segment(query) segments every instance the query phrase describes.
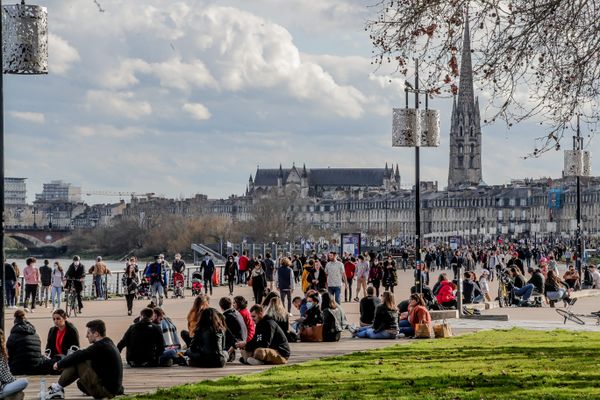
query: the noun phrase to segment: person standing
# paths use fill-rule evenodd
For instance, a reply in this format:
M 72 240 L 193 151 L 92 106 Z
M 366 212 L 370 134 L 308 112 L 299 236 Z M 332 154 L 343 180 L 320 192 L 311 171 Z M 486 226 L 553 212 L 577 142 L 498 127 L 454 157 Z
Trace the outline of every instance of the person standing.
M 250 280 L 252 283 L 252 287 L 256 304 L 261 304 L 264 296 L 267 285 L 266 276 L 261 264 L 261 262 L 257 262 L 254 267 L 252 271 Z
M 265 274 L 269 290 L 273 292 L 274 285 L 274 281 L 275 265 L 270 252 L 267 252 L 265 256 L 264 265 Z
M 25 292 L 24 307 L 25 311 L 30 312 L 34 312 L 38 287 L 39 283 L 39 271 L 36 265 L 37 260 L 33 257 L 29 257 L 26 261 L 26 266 L 23 271 L 24 278 L 25 284 Z M 31 297 L 31 307 L 30 310 L 27 306 L 28 300 Z
M 342 285 L 348 285 L 345 273 L 344 266 L 337 258 L 336 252 L 331 252 L 328 256 L 328 262 L 325 268 L 325 272 L 327 276 L 327 289 L 330 294 L 334 295 L 336 303 L 340 304 L 341 290 Z
M 106 275 L 111 273 L 106 264 L 103 262 L 102 257 L 98 256 L 95 265 L 92 267 L 90 272 L 92 273 L 96 292 L 97 300 L 104 300 L 106 295 L 104 291 L 103 280 Z
M 347 284 L 345 287 L 344 294 L 345 302 L 352 301 L 352 284 L 355 276 L 356 268 L 356 259 L 352 256 L 345 261 L 344 267 Z
M 213 291 L 213 278 L 215 271 L 215 267 L 214 263 L 211 258 L 209 253 L 205 253 L 204 259 L 201 264 L 201 270 L 203 271 L 204 291 L 206 295 L 210 289 L 210 294 L 212 297 Z
M 58 261 L 55 261 L 53 269 L 51 275 L 51 302 L 53 311 L 59 309 L 60 307 L 62 291 L 64 284 L 65 275 L 62 267 Z
M 291 297 L 293 292 L 294 286 L 294 276 L 293 271 L 291 267 L 291 260 L 286 257 L 281 260 L 281 266 L 278 268 L 276 273 L 277 277 L 277 288 L 280 292 L 280 296 L 283 304 L 287 296 L 287 308 L 289 314 L 291 310 Z
M 238 262 L 237 260 L 238 266 L 238 284 L 245 284 L 246 282 L 246 271 L 248 267 L 249 259 L 247 256 L 247 250 L 244 250 L 239 258 Z
M 44 260 L 44 264 L 39 269 L 40 278 L 41 284 L 41 288 L 39 302 L 39 304 L 41 307 L 43 302 L 45 307 L 46 308 L 50 307 L 48 305 L 50 297 L 51 279 L 52 269 L 49 265 L 49 260 Z
M 229 290 L 229 295 L 233 297 L 234 291 L 234 286 L 236 277 L 238 273 L 238 266 L 233 256 L 234 255 L 230 255 L 225 265 L 225 271 L 227 278 Z
M 122 277 L 122 284 L 124 289 L 127 307 L 128 313 L 128 317 L 132 315 L 133 302 L 135 298 L 140 282 L 140 280 L 134 264 L 129 262 L 126 266 L 125 271 Z
M 385 291 L 389 291 L 394 294 L 394 288 L 397 284 L 397 274 L 395 262 L 390 255 L 384 263 L 383 278 L 382 277 L 383 284 Z
M 147 273 L 150 278 L 151 291 L 151 295 L 152 299 L 157 298 L 159 306 L 162 306 L 163 302 L 164 294 L 164 284 L 165 286 L 163 264 L 161 263 L 160 256 L 155 256 L 155 261 L 147 267 Z
M 73 263 L 69 267 L 65 276 L 67 280 L 67 288 L 68 290 L 71 286 L 75 289 L 80 313 L 83 307 L 81 293 L 83 289 L 83 284 L 85 277 L 85 268 L 80 261 L 80 257 L 76 255 L 73 258 Z
M 6 294 L 7 307 L 11 309 L 16 307 L 16 299 L 15 292 L 16 294 L 17 279 L 17 275 L 15 270 L 12 265 L 7 263 L 5 259 L 3 264 L 4 272 L 4 276 L 5 282 L 4 286 Z M 1 269 L 0 273 L 2 273 Z
M 357 282 L 356 290 L 356 294 L 355 301 L 359 301 L 361 293 L 361 288 L 363 295 L 367 295 L 367 284 L 369 272 L 369 263 L 365 259 L 364 255 L 359 255 L 355 274 Z
M 375 288 L 377 297 L 379 297 L 380 286 L 383 275 L 383 269 L 378 259 L 374 258 L 372 261 L 372 266 L 370 267 L 369 274 L 368 282 Z
M 124 393 L 122 384 L 123 368 L 120 354 L 112 340 L 106 336 L 106 326 L 102 320 L 93 320 L 86 323 L 87 331 L 86 337 L 91 345 L 85 349 L 76 351 L 57 362 L 53 366 L 54 371 L 63 370 L 57 383 L 52 384 L 47 393 L 46 399 L 64 399 L 64 388 L 77 381 L 78 388 L 83 392 L 95 398 L 111 398 Z

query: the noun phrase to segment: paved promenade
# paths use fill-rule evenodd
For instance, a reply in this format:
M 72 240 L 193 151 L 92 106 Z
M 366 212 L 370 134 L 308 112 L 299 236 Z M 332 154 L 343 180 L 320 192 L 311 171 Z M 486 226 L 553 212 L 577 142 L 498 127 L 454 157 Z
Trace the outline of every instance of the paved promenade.
M 224 369 L 203 369 L 179 367 L 147 369 L 133 369 L 126 367 L 124 374 L 124 386 L 128 394 L 151 391 L 161 388 L 208 379 L 215 379 L 226 376 L 253 373 L 269 368 L 265 366 L 244 366 L 236 362 L 228 364 Z M 483 311 L 483 315 L 509 315 L 508 321 L 449 320 L 457 334 L 484 329 L 520 327 L 531 329 L 563 329 L 600 331 L 600 327 L 594 325 L 592 320 L 587 325 L 579 326 L 569 322 L 565 326 L 555 310 L 546 306 L 542 308 L 499 308 Z M 117 343 L 135 316 L 149 302 L 141 300 L 135 302 L 133 317 L 127 316 L 124 299 L 119 298 L 106 301 L 86 301 L 82 316 L 69 319 L 78 328 L 83 347 L 87 345 L 85 337 L 85 325 L 88 320 L 99 318 L 107 322 L 107 335 Z M 313 359 L 388 346 L 394 344 L 408 344 L 412 340 L 404 339 L 392 341 L 383 341 L 360 339 L 351 339 L 346 332 L 339 343 L 292 343 L 292 356 L 289 363 L 298 363 Z M 192 297 L 189 293 L 185 299 L 167 299 L 163 307 L 168 315 L 180 330 L 186 326 L 186 315 L 193 301 Z M 52 324 L 50 309 L 38 307 L 33 314 L 28 314 L 28 318 L 35 326 L 45 347 L 47 333 Z M 395 291 L 397 302 L 408 296 L 409 288 L 412 284 L 412 274 L 408 272 L 399 272 L 399 284 Z M 600 309 L 599 297 L 588 297 L 580 299 L 574 308 L 575 312 L 586 313 Z M 358 303 L 354 302 L 347 303 L 343 302 L 342 306 L 350 323 L 357 323 L 359 314 Z M 26 399 L 35 398 L 40 388 L 38 377 L 31 377 L 29 386 L 26 392 Z M 229 294 L 226 287 L 215 288 L 211 301 L 212 306 L 218 308 L 219 297 Z M 70 399 L 83 398 L 74 385 L 66 389 L 66 396 Z M 251 287 L 236 287 L 235 294 L 243 295 L 251 299 Z M 46 376 L 46 385 L 57 381 L 58 376 Z M 12 316 L 7 314 L 6 325 L 8 331 L 12 326 Z M 431 280 L 436 278 L 438 273 L 432 273 Z M 292 310 L 295 316 L 298 311 Z

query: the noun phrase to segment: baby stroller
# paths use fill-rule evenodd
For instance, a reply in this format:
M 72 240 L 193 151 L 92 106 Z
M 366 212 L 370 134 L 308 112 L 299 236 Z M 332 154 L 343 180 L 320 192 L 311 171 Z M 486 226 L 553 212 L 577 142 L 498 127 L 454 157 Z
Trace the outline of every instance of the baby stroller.
M 201 294 L 202 286 L 203 288 L 202 281 L 202 277 L 200 272 L 198 271 L 197 271 L 192 274 L 192 295 L 195 296 Z
M 147 280 L 150 278 L 142 278 L 140 284 L 138 285 L 136 298 L 139 299 L 150 299 L 150 294 L 151 294 L 149 281 Z
M 174 298 L 181 297 L 179 298 L 184 298 L 184 290 L 185 286 L 184 281 L 184 277 L 183 273 L 179 272 L 175 272 L 173 275 L 173 285 L 174 291 L 173 296 Z

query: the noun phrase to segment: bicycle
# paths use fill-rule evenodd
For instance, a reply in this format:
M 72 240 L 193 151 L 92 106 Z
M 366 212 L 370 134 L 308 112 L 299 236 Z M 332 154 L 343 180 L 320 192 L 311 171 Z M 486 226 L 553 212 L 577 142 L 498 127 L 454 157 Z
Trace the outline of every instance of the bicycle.
M 68 317 L 76 317 L 80 311 L 77 296 L 77 292 L 74 284 L 70 284 L 68 289 L 66 293 L 65 300 L 65 312 Z M 76 279 L 67 279 L 67 282 L 73 282 L 79 281 Z
M 597 323 L 595 324 L 600 326 L 600 311 L 592 312 L 589 314 L 576 314 L 571 311 L 572 306 L 574 305 L 577 299 L 575 297 L 566 309 L 556 309 L 556 311 L 563 319 L 563 323 L 566 324 L 567 320 L 574 322 L 580 325 L 585 325 L 585 321 L 581 318 L 593 319 Z

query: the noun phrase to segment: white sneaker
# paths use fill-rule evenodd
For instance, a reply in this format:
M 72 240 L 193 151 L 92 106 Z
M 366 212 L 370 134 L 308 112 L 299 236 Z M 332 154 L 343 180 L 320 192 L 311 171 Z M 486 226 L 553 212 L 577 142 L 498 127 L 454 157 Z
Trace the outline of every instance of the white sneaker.
M 262 365 L 265 363 L 252 357 L 248 357 L 246 360 L 246 362 L 250 365 Z
M 48 390 L 45 397 L 47 399 L 63 399 L 65 398 L 64 389 L 56 384 L 52 384 L 50 388 Z
M 24 310 L 26 312 L 31 312 L 31 310 L 29 308 L 25 307 Z

